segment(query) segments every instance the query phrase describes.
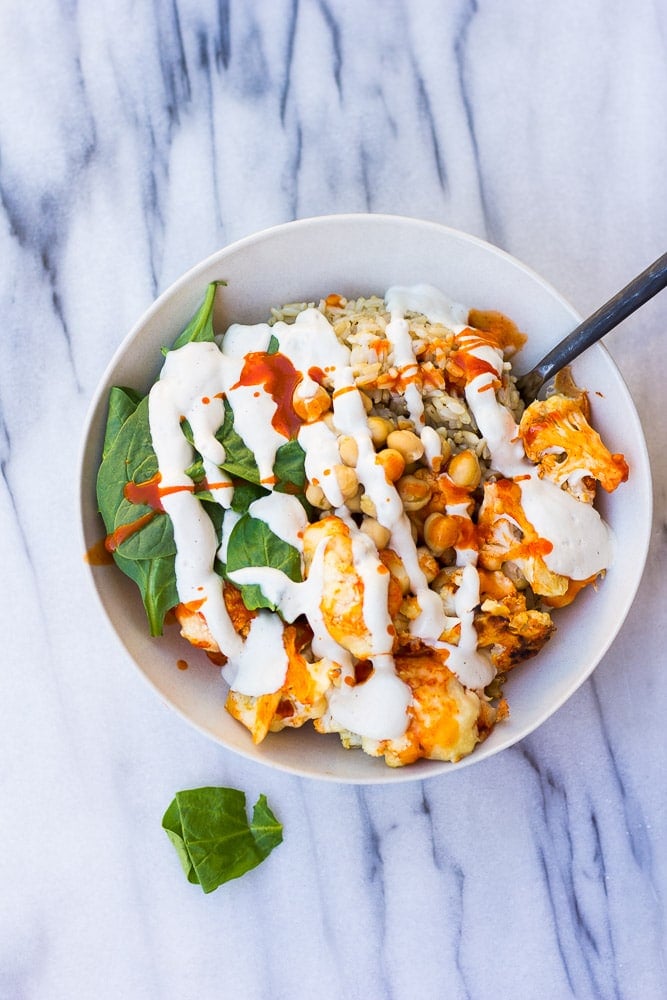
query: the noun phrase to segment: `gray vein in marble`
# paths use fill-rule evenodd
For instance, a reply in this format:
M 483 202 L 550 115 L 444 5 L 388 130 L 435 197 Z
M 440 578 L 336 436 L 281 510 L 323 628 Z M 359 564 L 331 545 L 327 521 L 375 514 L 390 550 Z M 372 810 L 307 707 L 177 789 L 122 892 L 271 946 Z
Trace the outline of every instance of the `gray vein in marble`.
M 419 70 L 418 62 L 415 55 L 411 52 L 411 62 L 416 81 L 417 97 L 417 105 L 425 119 L 430 141 L 431 150 L 440 187 L 447 194 L 449 189 L 446 168 L 431 105 L 431 100 L 428 93 L 425 81 Z
M 339 98 L 342 99 L 342 67 L 341 34 L 339 22 L 334 15 L 330 5 L 324 0 L 318 0 L 318 5 L 324 19 L 329 30 L 331 38 L 333 61 L 333 76 Z
M 588 819 L 594 832 L 595 846 L 594 873 L 586 873 L 581 888 L 587 890 L 580 896 L 579 883 L 580 866 L 577 861 L 577 848 L 573 841 L 567 789 L 549 769 L 543 770 L 527 748 L 522 752 L 539 778 L 546 830 L 552 847 L 539 846 L 538 853 L 546 882 L 553 915 L 553 926 L 564 968 L 572 991 L 576 995 L 574 984 L 578 983 L 581 989 L 582 977 L 577 960 L 581 959 L 592 997 L 600 995 L 608 996 L 610 985 L 607 969 L 614 956 L 610 938 L 608 920 L 591 924 L 586 915 L 585 900 L 593 888 L 606 894 L 595 813 L 590 804 Z M 604 943 L 598 941 L 598 934 L 605 934 Z M 560 844 L 558 852 L 553 846 L 559 838 Z M 563 910 L 568 911 L 568 920 L 563 920 Z
M 230 0 L 218 0 L 217 7 L 217 24 L 218 28 L 217 37 L 217 43 L 215 47 L 215 63 L 218 69 L 226 69 L 229 65 L 231 50 L 230 7 Z
M 293 63 L 296 37 L 299 6 L 299 0 L 291 0 L 289 13 L 287 19 L 287 32 L 285 62 L 284 79 L 282 85 L 280 97 L 280 122 L 284 128 L 285 122 L 287 103 L 290 95 L 292 67 Z
M 547 890 L 547 898 L 550 905 L 552 929 L 556 942 L 560 962 L 572 997 L 576 997 L 575 985 L 577 978 L 570 966 L 568 942 L 563 937 L 558 911 L 555 900 L 555 887 L 552 880 L 553 876 L 549 862 L 542 846 L 537 846 L 537 859 Z
M 178 2 L 172 0 L 167 18 L 157 16 L 157 22 L 159 63 L 167 102 L 166 106 L 171 126 L 180 123 L 183 107 L 191 101 L 192 91 L 184 44 Z
M 364 821 L 364 835 L 363 860 L 368 872 L 367 878 L 373 889 L 373 907 L 376 912 L 376 932 L 380 947 L 380 972 L 377 985 L 382 996 L 386 996 L 387 1000 L 393 1000 L 393 990 L 387 974 L 385 953 L 387 929 L 386 923 L 387 919 L 385 887 L 385 875 L 382 854 L 382 841 L 374 821 L 369 799 L 372 798 L 372 790 L 367 790 L 362 786 L 355 790 L 355 794 L 360 812 Z
M 502 246 L 501 236 L 492 218 L 484 185 L 479 145 L 475 122 L 473 103 L 469 90 L 470 85 L 468 77 L 468 51 L 469 37 L 473 22 L 479 11 L 478 0 L 467 0 L 453 43 L 453 50 L 456 64 L 458 81 L 462 105 L 465 114 L 474 161 L 476 182 L 482 214 L 485 222 L 486 238 Z
M 614 782 L 618 788 L 621 803 L 632 856 L 639 869 L 650 874 L 652 866 L 651 846 L 646 834 L 646 829 L 640 805 L 637 801 L 631 800 L 629 792 L 625 785 L 614 750 L 613 744 L 610 740 L 599 695 L 595 675 L 590 682 L 595 707 L 600 723 L 600 736 L 608 756 Z

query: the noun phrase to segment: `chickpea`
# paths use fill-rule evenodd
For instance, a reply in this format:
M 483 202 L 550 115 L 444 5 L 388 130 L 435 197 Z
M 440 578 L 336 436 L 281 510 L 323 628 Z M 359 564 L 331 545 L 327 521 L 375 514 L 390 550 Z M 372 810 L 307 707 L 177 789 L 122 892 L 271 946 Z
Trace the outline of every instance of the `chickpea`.
M 432 489 L 429 483 L 423 479 L 419 478 L 415 475 L 405 475 L 395 484 L 404 508 L 408 512 L 418 511 L 428 504 L 432 495 Z
M 374 543 L 378 550 L 385 549 L 389 543 L 391 536 L 389 529 L 382 525 L 374 518 L 364 515 L 360 528 Z
M 358 446 L 356 440 L 349 435 L 341 435 L 338 440 L 338 448 L 341 461 L 345 466 L 355 467 L 358 459 Z
M 321 385 L 316 386 L 314 394 L 307 396 L 300 395 L 300 384 L 294 391 L 292 399 L 292 404 L 295 412 L 301 419 L 308 423 L 313 423 L 320 419 L 322 415 L 331 409 L 331 398 L 325 389 Z
M 336 479 L 344 500 L 348 500 L 356 495 L 359 486 L 359 482 L 355 470 L 346 465 L 338 464 L 334 466 L 334 472 Z
M 459 525 L 455 518 L 435 511 L 427 517 L 423 527 L 423 535 L 425 544 L 435 556 L 440 556 L 448 549 L 455 545 L 459 532 Z
M 389 434 L 394 428 L 392 423 L 387 419 L 383 417 L 372 416 L 368 418 L 368 427 L 373 443 L 376 448 L 382 447 L 385 443 Z
M 479 485 L 481 478 L 481 468 L 476 454 L 468 448 L 453 456 L 448 464 L 447 471 L 450 477 L 455 484 L 463 488 L 473 490 Z
M 400 452 L 392 448 L 384 448 L 376 454 L 376 461 L 382 465 L 388 482 L 394 482 L 401 478 L 405 470 L 405 461 Z
M 310 483 L 306 486 L 305 494 L 306 498 L 311 505 L 319 509 L 326 510 L 331 509 L 331 505 L 326 498 L 321 486 Z
M 406 464 L 418 461 L 424 455 L 424 446 L 418 435 L 409 430 L 395 430 L 388 434 L 386 442 L 388 448 L 397 450 L 403 457 Z

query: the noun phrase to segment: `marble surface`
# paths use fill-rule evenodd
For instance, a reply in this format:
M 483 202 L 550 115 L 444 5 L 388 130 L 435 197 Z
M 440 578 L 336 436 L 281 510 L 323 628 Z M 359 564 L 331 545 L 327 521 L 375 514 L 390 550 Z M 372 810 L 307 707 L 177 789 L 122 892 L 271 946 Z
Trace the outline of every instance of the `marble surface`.
M 643 420 L 655 474 L 655 520 L 648 564 L 636 603 L 614 644 L 589 682 L 544 726 L 509 752 L 449 776 L 387 788 L 320 785 L 239 760 L 192 730 L 149 691 L 110 632 L 87 580 L 78 531 L 75 474 L 83 417 L 111 353 L 154 296 L 197 260 L 238 237 L 297 216 L 350 211 L 394 212 L 440 221 L 494 241 L 540 271 L 585 313 L 665 250 L 667 149 L 667 6 L 655 2 L 408 0 L 178 0 L 156 4 L 7 0 L 0 6 L 0 567 L 4 633 L 1 676 L 0 996 L 9 1000 L 243 998 L 540 1000 L 666 997 L 667 902 L 665 521 L 667 428 L 661 379 L 667 292 L 607 338 Z M 208 783 L 242 787 L 252 802 L 263 791 L 285 826 L 284 844 L 258 869 L 207 897 L 186 882 L 159 822 L 175 790 Z

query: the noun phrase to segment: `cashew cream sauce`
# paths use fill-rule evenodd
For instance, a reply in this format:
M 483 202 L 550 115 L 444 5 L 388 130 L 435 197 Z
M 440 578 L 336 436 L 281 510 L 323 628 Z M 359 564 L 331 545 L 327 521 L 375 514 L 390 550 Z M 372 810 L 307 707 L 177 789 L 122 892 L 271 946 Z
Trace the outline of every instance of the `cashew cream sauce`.
M 497 401 L 494 390 L 487 388 L 495 378 L 490 372 L 484 372 L 471 380 L 466 387 L 466 399 L 489 449 L 492 468 L 507 478 L 517 478 L 521 491 L 521 504 L 526 517 L 539 535 L 552 543 L 553 550 L 544 556 L 544 562 L 551 571 L 576 580 L 585 580 L 609 567 L 613 560 L 613 541 L 611 531 L 592 505 L 578 500 L 551 480 L 539 478 L 536 467 L 526 459 L 517 424 L 509 410 Z M 476 334 L 471 337 L 459 336 L 461 348 L 492 365 L 500 377 L 503 361 L 501 353 L 490 346 L 476 346 L 478 339 Z

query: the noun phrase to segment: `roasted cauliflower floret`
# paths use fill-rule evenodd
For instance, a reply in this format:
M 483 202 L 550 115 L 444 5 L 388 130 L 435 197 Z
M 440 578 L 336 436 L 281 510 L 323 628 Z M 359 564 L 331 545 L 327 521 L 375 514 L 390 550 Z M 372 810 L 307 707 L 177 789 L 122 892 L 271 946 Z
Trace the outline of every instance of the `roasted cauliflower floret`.
M 551 572 L 543 558 L 552 548 L 551 543 L 541 538 L 527 519 L 521 504 L 521 490 L 519 484 L 507 479 L 502 479 L 495 482 L 487 482 L 484 487 L 484 498 L 480 509 L 478 521 L 479 553 L 479 565 L 483 570 L 500 571 L 505 563 L 515 563 L 536 594 L 557 597 L 567 592 L 569 581 L 567 577 Z
M 500 312 L 492 310 L 486 310 L 470 309 L 468 316 L 468 322 L 474 329 L 484 331 L 487 335 L 487 340 L 502 350 L 505 357 L 509 358 L 522 348 L 528 337 L 522 333 L 511 319 Z
M 415 641 L 395 654 L 396 673 L 411 690 L 412 700 L 408 709 L 409 723 L 404 735 L 396 739 L 372 740 L 338 728 L 331 718 L 326 716 L 314 723 L 318 732 L 338 732 L 343 743 L 348 748 L 359 746 L 371 756 L 384 757 L 387 764 L 394 767 L 403 766 L 422 758 L 455 762 L 470 753 L 491 731 L 496 717 L 496 710 L 475 693 L 466 689 L 446 666 L 447 650 L 430 649 Z
M 489 598 L 482 603 L 481 610 L 475 617 L 475 627 L 477 631 L 479 648 L 487 648 L 498 671 L 505 673 L 520 662 L 537 654 L 555 631 L 555 627 L 548 613 L 527 608 L 525 595 L 515 591 L 514 594 L 506 596 L 500 600 Z
M 202 606 L 180 603 L 174 610 L 175 616 L 181 628 L 181 635 L 194 646 L 202 649 L 210 654 L 217 654 L 221 656 L 219 647 L 208 627 Z M 225 605 L 235 631 L 245 639 L 249 631 L 251 622 L 256 617 L 256 612 L 247 609 L 238 588 L 226 581 L 223 585 L 223 594 Z
M 536 400 L 525 410 L 519 425 L 519 432 L 527 457 L 538 466 L 538 474 L 551 480 L 559 486 L 564 486 L 578 498 L 591 503 L 594 498 L 594 480 L 598 481 L 606 491 L 611 492 L 628 478 L 628 466 L 622 454 L 612 454 L 603 443 L 599 435 L 590 425 L 582 409 L 581 399 L 555 394 L 544 400 Z
M 310 630 L 302 627 L 286 626 L 283 633 L 283 645 L 287 654 L 288 663 L 284 684 L 275 692 L 258 696 L 247 695 L 232 690 L 228 692 L 226 707 L 230 714 L 249 729 L 255 743 L 260 743 L 270 731 L 278 731 L 286 727 L 298 728 L 308 721 L 320 717 L 327 708 L 326 694 L 332 684 L 332 677 L 339 673 L 339 668 L 329 660 L 309 661 L 303 653 L 311 638 Z
M 342 520 L 334 516 L 329 516 L 309 526 L 304 533 L 304 562 L 308 572 L 319 545 L 324 544 L 320 609 L 326 629 L 333 639 L 357 658 L 362 659 L 369 657 L 373 651 L 373 639 L 364 620 L 364 582 L 356 568 L 350 531 Z M 388 607 L 389 572 L 376 556 L 377 562 L 377 583 L 381 593 L 374 595 L 373 600 L 384 600 L 385 607 Z M 382 588 L 383 580 L 385 585 L 383 593 Z
M 494 709 L 474 692 L 467 690 L 447 666 L 442 651 L 431 649 L 399 652 L 395 658 L 397 674 L 412 690 L 412 703 L 408 711 L 410 719 L 405 735 L 399 740 L 384 742 L 381 746 L 386 762 L 391 766 L 401 766 L 422 758 L 455 762 L 470 753 L 479 742 L 490 732 L 495 716 Z

